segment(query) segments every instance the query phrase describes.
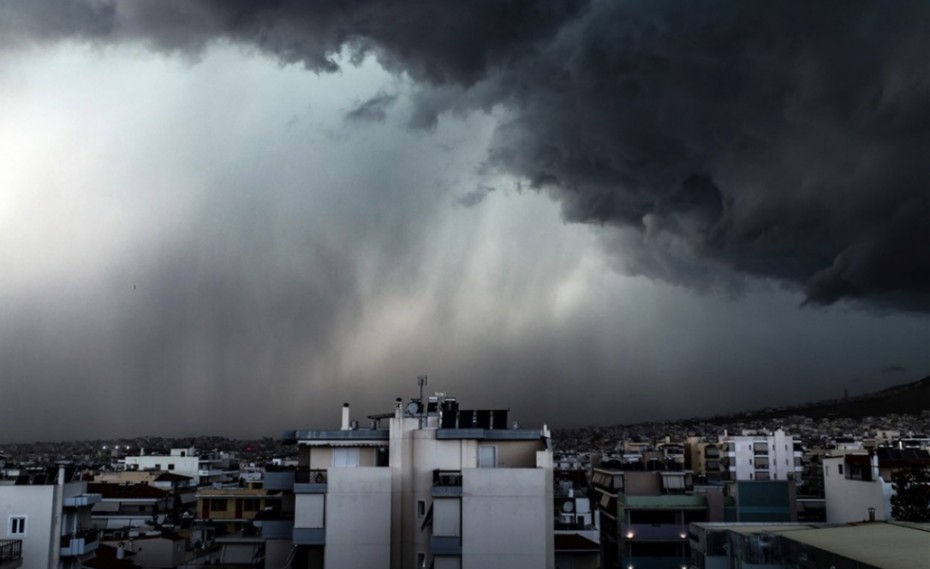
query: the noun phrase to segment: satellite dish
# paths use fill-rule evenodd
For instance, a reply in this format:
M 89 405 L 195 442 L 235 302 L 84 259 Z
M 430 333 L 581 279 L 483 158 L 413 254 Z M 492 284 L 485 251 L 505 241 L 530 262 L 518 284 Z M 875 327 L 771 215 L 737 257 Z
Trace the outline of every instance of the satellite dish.
M 406 408 L 406 414 L 413 416 L 419 414 L 420 404 L 415 401 L 411 401 Z
M 563 512 L 569 513 L 573 512 L 574 508 L 574 505 L 572 501 L 566 501 L 565 503 L 564 501 L 562 508 Z

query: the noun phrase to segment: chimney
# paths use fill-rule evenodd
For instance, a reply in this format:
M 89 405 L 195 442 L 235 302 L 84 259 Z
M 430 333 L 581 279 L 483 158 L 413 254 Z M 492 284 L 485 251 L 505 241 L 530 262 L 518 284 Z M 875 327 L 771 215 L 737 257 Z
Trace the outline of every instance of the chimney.
M 343 403 L 342 412 L 341 430 L 345 431 L 350 429 L 350 412 L 349 403 Z

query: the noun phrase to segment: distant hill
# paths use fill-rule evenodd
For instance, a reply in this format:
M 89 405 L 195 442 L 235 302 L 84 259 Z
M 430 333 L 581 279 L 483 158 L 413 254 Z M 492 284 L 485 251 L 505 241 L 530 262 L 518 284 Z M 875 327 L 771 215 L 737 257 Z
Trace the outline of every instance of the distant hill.
M 785 407 L 762 409 L 725 416 L 716 416 L 706 420 L 710 422 L 727 422 L 736 419 L 773 419 L 797 415 L 815 418 L 850 418 L 855 419 L 870 416 L 880 416 L 890 414 L 907 414 L 918 415 L 930 409 L 930 376 L 917 381 L 892 387 L 876 392 L 858 396 Z

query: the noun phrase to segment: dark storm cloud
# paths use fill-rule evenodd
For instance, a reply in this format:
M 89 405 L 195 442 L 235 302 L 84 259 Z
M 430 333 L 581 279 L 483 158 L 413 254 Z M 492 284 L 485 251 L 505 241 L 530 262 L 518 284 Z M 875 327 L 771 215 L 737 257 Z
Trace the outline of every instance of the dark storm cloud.
M 473 190 L 463 195 L 456 199 L 456 203 L 464 207 L 472 207 L 480 203 L 491 193 L 495 191 L 495 188 L 484 185 L 479 185 Z
M 517 176 L 560 199 L 567 220 L 620 227 L 622 237 L 614 240 L 626 271 L 688 284 L 703 283 L 709 270 L 770 277 L 803 289 L 810 304 L 829 304 L 844 298 L 909 310 L 930 311 L 930 223 L 930 36 L 930 5 L 923 1 L 782 3 L 637 1 L 299 2 L 273 1 L 47 2 L 3 3 L 0 13 L 0 35 L 7 46 L 65 38 L 105 41 L 133 39 L 162 50 L 195 52 L 214 39 L 246 44 L 318 71 L 336 70 L 335 55 L 348 46 L 356 61 L 371 52 L 390 70 L 406 73 L 422 86 L 412 124 L 433 125 L 437 115 L 452 109 L 506 107 L 511 117 L 498 130 L 488 165 Z M 377 102 L 359 115 L 379 117 L 384 108 Z
M 346 113 L 345 120 L 352 122 L 382 122 L 386 119 L 387 111 L 397 100 L 397 96 L 382 91 L 374 96 L 356 105 L 353 109 Z

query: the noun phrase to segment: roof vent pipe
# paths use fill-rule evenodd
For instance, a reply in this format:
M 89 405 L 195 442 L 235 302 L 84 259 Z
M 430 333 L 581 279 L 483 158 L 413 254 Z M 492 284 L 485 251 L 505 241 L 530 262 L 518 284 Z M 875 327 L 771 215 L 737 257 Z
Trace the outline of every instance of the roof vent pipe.
M 350 429 L 350 412 L 349 403 L 344 403 L 342 409 L 341 430 L 345 431 Z

